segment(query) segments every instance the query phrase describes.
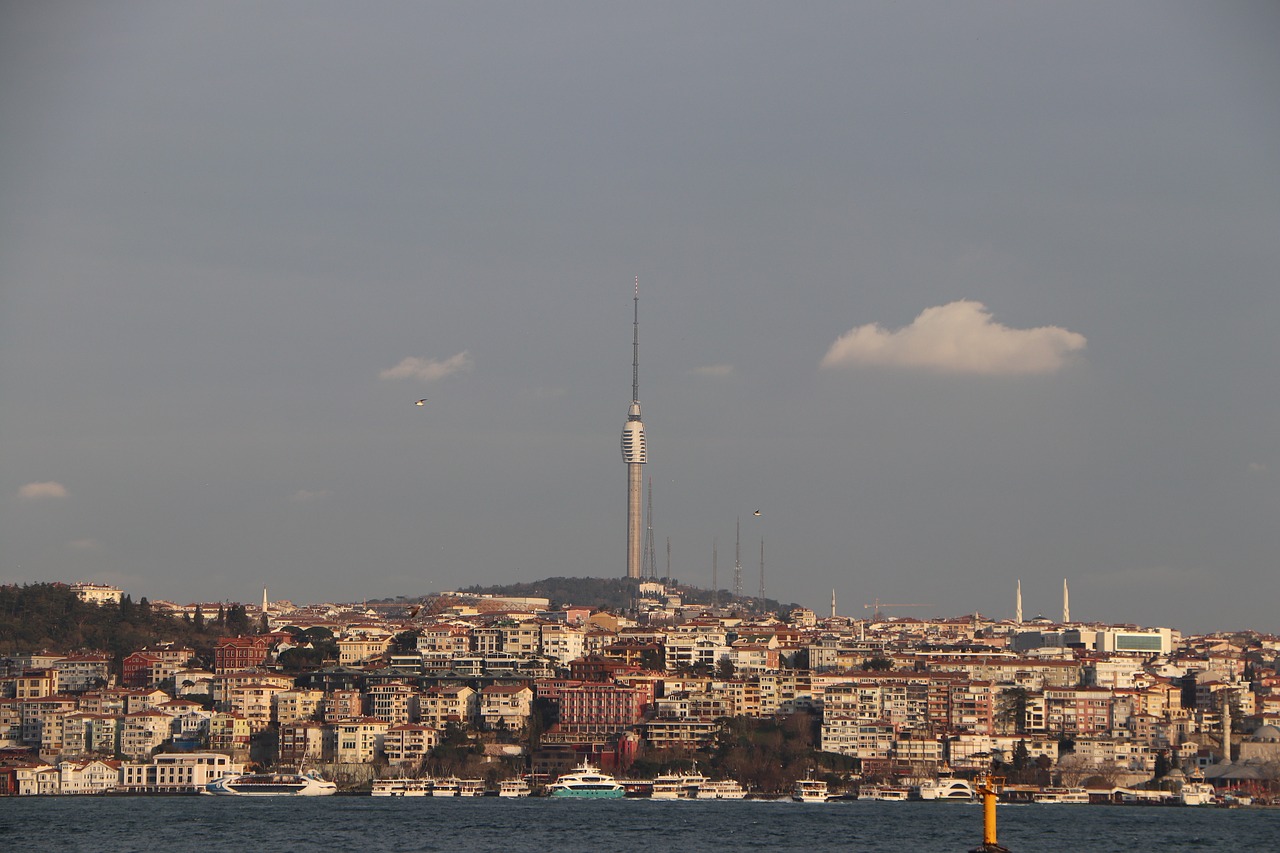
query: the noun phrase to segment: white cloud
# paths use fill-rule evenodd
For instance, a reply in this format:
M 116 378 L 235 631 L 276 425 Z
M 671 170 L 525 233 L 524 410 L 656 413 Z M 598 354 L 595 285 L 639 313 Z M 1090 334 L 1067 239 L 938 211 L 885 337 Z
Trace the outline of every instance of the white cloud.
M 19 489 L 18 496 L 23 500 L 36 500 L 60 498 L 66 498 L 68 493 L 65 487 L 58 482 L 51 481 L 47 482 L 35 482 L 24 485 Z
M 821 367 L 829 368 L 875 365 L 907 367 L 939 372 L 996 375 L 1047 373 L 1060 369 L 1072 352 L 1085 349 L 1085 336 L 1057 327 L 1049 326 L 1030 329 L 1013 329 L 995 322 L 986 306 L 976 301 L 963 300 L 925 309 L 909 326 L 890 332 L 875 323 L 856 327 L 838 338 L 822 359 Z
M 414 357 L 407 357 L 394 367 L 381 371 L 379 375 L 380 379 L 396 379 L 415 378 L 427 382 L 433 381 L 470 368 L 472 361 L 467 351 L 463 351 L 442 361 L 434 359 L 425 359 Z
M 315 490 L 310 490 L 300 489 L 291 496 L 291 500 L 295 502 L 308 502 L 322 499 L 331 495 L 332 491 L 327 489 Z
M 717 378 L 732 375 L 733 371 L 732 365 L 726 364 L 716 364 L 714 365 L 707 365 L 695 368 L 691 371 L 694 375 Z

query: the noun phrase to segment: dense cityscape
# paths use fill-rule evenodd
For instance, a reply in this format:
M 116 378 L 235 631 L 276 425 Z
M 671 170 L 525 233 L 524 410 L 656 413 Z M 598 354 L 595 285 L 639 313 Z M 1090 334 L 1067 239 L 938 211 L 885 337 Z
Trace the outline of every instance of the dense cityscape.
M 877 609 L 856 615 L 764 611 L 759 600 L 721 592 L 719 603 L 688 604 L 692 589 L 641 578 L 628 607 L 607 609 L 537 598 L 462 591 L 393 602 L 295 605 L 287 601 L 179 603 L 133 599 L 117 587 L 86 583 L 3 588 L 6 620 L 20 619 L 36 593 L 64 597 L 80 625 L 105 617 L 122 624 L 145 610 L 150 625 L 172 623 L 172 636 L 208 637 L 191 645 L 155 637 L 141 647 L 15 649 L 15 631 L 0 632 L 0 795 L 197 793 L 228 774 L 306 769 L 346 792 L 385 791 L 396 780 L 470 785 L 475 794 L 515 788 L 541 794 L 556 779 L 586 765 L 614 775 L 627 794 L 657 796 L 664 778 L 736 784 L 747 797 L 788 797 L 807 781 L 823 784 L 823 797 L 927 798 L 947 781 L 965 782 L 994 771 L 1006 780 L 1005 798 L 1046 801 L 1266 803 L 1280 790 L 1280 676 L 1275 668 L 1280 638 L 1248 632 L 1184 636 L 1177 629 L 1020 618 L 930 618 Z

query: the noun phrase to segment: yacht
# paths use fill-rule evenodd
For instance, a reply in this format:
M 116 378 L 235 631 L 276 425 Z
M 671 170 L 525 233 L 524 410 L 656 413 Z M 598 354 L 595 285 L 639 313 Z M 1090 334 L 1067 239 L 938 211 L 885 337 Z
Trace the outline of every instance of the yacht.
M 431 786 L 430 780 L 399 778 L 375 780 L 372 785 L 371 795 L 383 797 L 425 797 L 430 794 Z
M 696 799 L 744 799 L 746 795 L 745 789 L 735 780 L 706 780 L 696 790 Z
M 827 802 L 830 798 L 827 782 L 821 780 L 808 777 L 796 781 L 792 797 L 794 801 L 807 803 L 818 802 Z
M 246 796 L 319 796 L 332 795 L 337 792 L 336 784 L 311 773 L 244 773 L 228 775 L 209 782 L 201 789 L 201 793 L 213 795 Z
M 972 802 L 977 794 L 971 784 L 967 780 L 951 778 L 943 778 L 937 780 L 927 781 L 919 786 L 918 793 L 921 800 L 932 800 L 966 802 Z
M 626 789 L 611 776 L 600 771 L 601 770 L 585 762 L 571 772 L 560 776 L 546 789 L 551 797 L 571 798 L 623 798 Z
M 654 779 L 651 796 L 654 799 L 694 799 L 698 794 L 699 788 L 709 780 L 695 772 L 687 774 L 674 774 L 660 775 Z

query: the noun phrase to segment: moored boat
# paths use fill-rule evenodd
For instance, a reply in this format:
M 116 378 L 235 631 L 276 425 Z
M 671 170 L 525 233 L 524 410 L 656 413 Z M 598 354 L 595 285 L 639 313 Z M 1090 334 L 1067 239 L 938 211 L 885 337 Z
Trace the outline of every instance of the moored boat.
M 461 780 L 455 777 L 449 777 L 447 778 L 434 780 L 432 784 L 431 793 L 431 797 L 455 797 L 459 795 Z
M 859 798 L 880 801 L 905 801 L 909 799 L 911 789 L 901 786 L 876 786 L 863 789 L 859 792 Z
M 1056 804 L 1089 804 L 1089 797 L 1085 788 L 1043 788 L 1032 795 L 1033 803 Z
M 481 779 L 458 779 L 458 796 L 463 797 L 479 797 L 485 795 L 485 782 Z
M 964 779 L 946 778 L 924 782 L 918 787 L 918 795 L 921 800 L 930 800 L 964 802 L 972 802 L 976 796 L 976 792 L 970 783 Z
M 505 798 L 517 798 L 530 796 L 531 790 L 529 783 L 523 778 L 501 780 L 499 784 L 498 796 Z
M 663 774 L 653 780 L 651 798 L 656 799 L 693 799 L 697 796 L 699 788 L 707 781 L 706 777 L 693 773 L 685 774 Z
M 429 780 L 399 778 L 375 780 L 372 784 L 371 796 L 384 797 L 425 797 L 430 794 L 431 784 Z
M 598 768 L 585 762 L 571 772 L 560 776 L 546 789 L 551 797 L 570 798 L 605 799 L 622 798 L 625 794 L 625 788 L 612 776 L 604 773 Z
M 206 784 L 201 793 L 213 795 L 236 796 L 322 796 L 336 794 L 337 784 L 310 773 L 244 773 L 227 775 Z

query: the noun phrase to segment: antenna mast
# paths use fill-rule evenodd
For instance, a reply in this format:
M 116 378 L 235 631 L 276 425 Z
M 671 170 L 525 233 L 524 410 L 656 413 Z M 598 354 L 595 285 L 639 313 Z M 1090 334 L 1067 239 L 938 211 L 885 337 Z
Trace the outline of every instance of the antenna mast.
M 766 591 L 765 584 L 764 553 L 763 538 L 760 539 L 760 571 L 758 596 L 760 600 L 760 605 L 762 609 Z
M 633 332 L 633 389 L 632 402 L 637 404 L 639 399 L 638 390 L 638 292 L 639 282 L 637 276 L 635 282 L 634 309 Z
M 735 533 L 735 559 L 734 582 L 734 594 L 735 600 L 740 600 L 742 596 L 742 582 L 740 556 L 740 520 L 736 520 Z

